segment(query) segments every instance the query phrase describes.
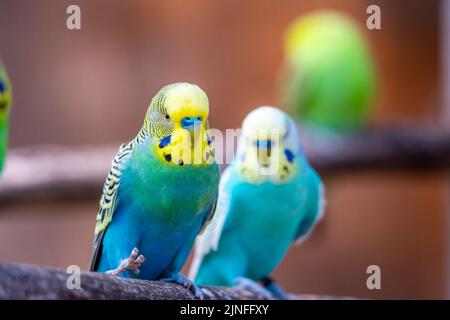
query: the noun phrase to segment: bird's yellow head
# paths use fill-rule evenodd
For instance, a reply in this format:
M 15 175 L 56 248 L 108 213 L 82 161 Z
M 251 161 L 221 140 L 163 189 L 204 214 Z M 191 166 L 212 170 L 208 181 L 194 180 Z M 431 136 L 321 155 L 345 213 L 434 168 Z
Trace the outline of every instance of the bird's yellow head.
M 177 166 L 192 165 L 202 165 L 214 163 L 214 156 L 210 138 L 208 134 L 209 126 L 208 128 L 209 105 L 207 94 L 197 85 L 186 83 L 175 83 L 163 87 L 155 96 L 152 100 L 148 109 L 143 129 L 155 142 L 156 153 L 163 161 Z
M 8 119 L 8 117 L 11 105 L 11 85 L 8 77 L 5 71 L 0 62 L 0 124 L 4 122 Z
M 255 183 L 261 183 L 267 181 L 271 181 L 275 183 L 282 183 L 289 180 L 294 174 L 298 168 L 298 158 L 303 157 L 301 151 L 298 133 L 296 126 L 290 117 L 282 111 L 276 108 L 267 106 L 256 108 L 256 109 L 249 113 L 243 122 L 241 135 L 236 158 L 238 171 L 250 182 Z
M 5 70 L 2 65 L 0 60 L 0 174 L 3 168 L 4 162 L 6 155 L 8 143 L 8 123 L 9 115 L 11 107 L 11 85 L 8 77 Z

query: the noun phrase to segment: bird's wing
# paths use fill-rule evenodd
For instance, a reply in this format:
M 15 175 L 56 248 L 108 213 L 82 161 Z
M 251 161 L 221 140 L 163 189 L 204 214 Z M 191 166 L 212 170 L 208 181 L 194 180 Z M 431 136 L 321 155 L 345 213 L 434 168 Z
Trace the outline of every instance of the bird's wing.
M 217 205 L 218 199 L 216 199 L 216 200 L 212 206 L 202 225 L 199 235 L 202 235 L 206 229 L 210 224 L 213 219 L 214 218 Z
M 96 220 L 92 255 L 89 270 L 92 271 L 96 271 L 100 256 L 103 238 L 108 225 L 112 219 L 117 203 L 117 197 L 120 184 L 120 179 L 124 166 L 131 154 L 134 143 L 131 142 L 127 144 L 122 144 L 112 163 L 111 169 L 106 179 L 103 189 L 103 193 L 100 200 L 100 205 Z
M 308 189 L 306 208 L 306 213 L 304 218 L 301 222 L 297 230 L 295 238 L 295 244 L 298 245 L 304 242 L 311 234 L 314 228 L 317 224 L 322 218 L 324 214 L 325 204 L 326 204 L 325 197 L 325 191 L 323 183 L 320 178 L 318 174 L 313 170 L 315 169 L 310 168 L 307 179 L 308 179 L 307 187 Z
M 213 216 L 211 215 L 210 221 L 207 226 L 203 228 L 202 233 L 197 238 L 195 244 L 195 251 L 194 258 L 189 271 L 189 278 L 194 279 L 197 273 L 203 258 L 206 255 L 212 250 L 217 250 L 222 231 L 230 208 L 230 195 L 229 190 L 226 186 L 230 180 L 231 174 L 231 168 L 227 167 L 223 173 L 220 181 L 218 197 Z

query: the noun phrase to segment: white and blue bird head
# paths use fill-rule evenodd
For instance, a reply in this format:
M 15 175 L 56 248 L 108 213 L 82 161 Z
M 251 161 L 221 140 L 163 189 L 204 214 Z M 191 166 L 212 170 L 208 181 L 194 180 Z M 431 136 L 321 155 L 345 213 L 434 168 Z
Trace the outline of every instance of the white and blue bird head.
M 262 106 L 251 111 L 243 121 L 241 134 L 238 145 L 237 153 L 235 161 L 238 171 L 245 179 L 252 183 L 263 183 L 269 181 L 275 183 L 283 183 L 289 181 L 300 168 L 301 162 L 304 158 L 300 143 L 299 133 L 293 120 L 284 112 L 274 107 L 268 106 Z

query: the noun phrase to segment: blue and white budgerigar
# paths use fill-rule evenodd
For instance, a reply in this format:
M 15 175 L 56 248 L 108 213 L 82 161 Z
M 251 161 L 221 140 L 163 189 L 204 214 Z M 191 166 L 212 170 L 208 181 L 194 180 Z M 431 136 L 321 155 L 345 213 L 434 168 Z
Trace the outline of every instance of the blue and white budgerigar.
M 283 290 L 270 279 L 269 275 L 280 262 L 293 242 L 299 242 L 307 236 L 322 216 L 324 207 L 324 187 L 319 176 L 309 164 L 302 151 L 296 126 L 290 117 L 279 109 L 265 106 L 253 110 L 244 120 L 237 152 L 231 164 L 224 172 L 220 181 L 218 202 L 215 217 L 202 235 L 198 237 L 195 248 L 195 254 L 189 275 L 199 285 L 214 285 L 231 286 L 237 283 L 254 288 L 263 289 L 256 281 L 260 281 L 266 286 L 265 290 L 269 297 L 288 298 Z
M 162 88 L 152 100 L 147 112 L 143 126 L 137 135 L 131 142 L 122 145 L 112 163 L 112 167 L 105 183 L 96 222 L 93 254 L 89 270 L 109 273 L 118 276 L 152 280 L 173 281 L 191 289 L 197 297 L 202 298 L 204 293 L 184 276 L 179 273 L 193 246 L 196 236 L 212 217 L 217 198 L 220 175 L 219 169 L 215 161 L 208 128 L 209 103 L 206 93 L 196 85 L 185 83 L 175 83 Z

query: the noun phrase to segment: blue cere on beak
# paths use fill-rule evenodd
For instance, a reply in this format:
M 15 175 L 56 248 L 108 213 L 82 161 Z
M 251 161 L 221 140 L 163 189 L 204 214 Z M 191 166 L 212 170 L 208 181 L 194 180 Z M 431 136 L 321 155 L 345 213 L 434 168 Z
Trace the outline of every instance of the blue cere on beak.
M 5 91 L 5 86 L 1 80 L 0 83 L 0 94 L 4 92 L 2 91 Z
M 262 148 L 271 149 L 272 143 L 272 141 L 270 140 L 257 140 L 256 142 L 256 146 L 258 149 Z
M 187 129 L 193 129 L 196 124 L 198 124 L 202 122 L 202 117 L 198 116 L 200 117 L 186 117 L 182 119 L 181 124 L 182 128 Z

